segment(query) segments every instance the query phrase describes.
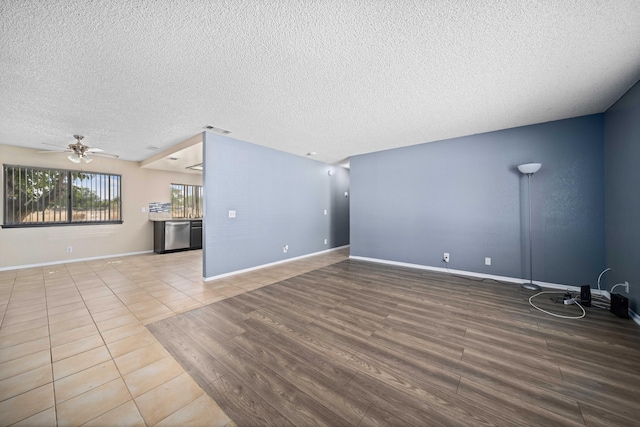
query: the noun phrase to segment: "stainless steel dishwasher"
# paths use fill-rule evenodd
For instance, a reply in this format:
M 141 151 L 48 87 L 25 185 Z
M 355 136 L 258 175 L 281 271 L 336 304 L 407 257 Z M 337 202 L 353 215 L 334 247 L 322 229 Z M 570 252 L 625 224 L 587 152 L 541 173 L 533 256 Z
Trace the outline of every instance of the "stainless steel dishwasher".
M 190 221 L 166 221 L 165 226 L 165 244 L 164 249 L 167 250 L 186 249 L 190 247 L 191 229 Z

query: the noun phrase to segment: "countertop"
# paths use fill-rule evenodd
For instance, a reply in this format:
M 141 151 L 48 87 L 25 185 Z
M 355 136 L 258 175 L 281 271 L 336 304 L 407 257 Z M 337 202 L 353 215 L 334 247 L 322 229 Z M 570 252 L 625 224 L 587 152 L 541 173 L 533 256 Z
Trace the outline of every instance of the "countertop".
M 158 217 L 154 218 L 149 218 L 150 221 L 155 222 L 160 222 L 165 221 L 163 222 L 176 221 L 201 221 L 204 219 L 202 218 L 165 218 Z

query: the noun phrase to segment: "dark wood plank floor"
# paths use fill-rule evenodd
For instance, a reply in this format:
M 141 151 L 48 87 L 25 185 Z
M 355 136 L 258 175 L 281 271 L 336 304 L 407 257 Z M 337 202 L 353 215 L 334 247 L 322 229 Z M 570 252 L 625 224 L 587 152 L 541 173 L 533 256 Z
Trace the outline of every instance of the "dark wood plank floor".
M 517 286 L 461 278 L 419 270 L 348 260 L 148 325 L 149 329 L 194 378 L 239 426 L 305 426 L 546 425 L 632 426 L 640 423 L 640 328 L 633 321 L 620 319 L 605 310 L 588 307 L 586 319 L 565 321 L 531 309 L 527 300 L 532 293 Z M 545 295 L 536 300 L 546 308 L 561 314 L 577 314 L 578 308 L 554 303 Z

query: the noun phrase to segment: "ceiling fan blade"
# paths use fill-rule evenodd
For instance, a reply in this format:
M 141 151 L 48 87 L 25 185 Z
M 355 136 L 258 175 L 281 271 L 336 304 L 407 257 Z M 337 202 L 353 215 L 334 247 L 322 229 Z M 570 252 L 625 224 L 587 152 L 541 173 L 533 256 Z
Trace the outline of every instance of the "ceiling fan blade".
M 105 151 L 100 148 L 95 148 L 95 147 L 93 148 L 89 148 L 85 151 L 89 152 L 94 153 L 102 152 Z
M 39 154 L 43 154 L 60 153 L 66 153 L 73 152 L 70 150 L 42 150 L 44 151 L 40 151 L 36 152 Z
M 50 143 L 42 142 L 43 145 L 48 145 L 57 147 L 67 149 L 68 147 L 67 145 L 63 145 L 55 144 Z
M 114 154 L 107 153 L 101 152 L 91 152 L 90 155 L 93 156 L 103 157 L 110 158 L 119 158 L 119 156 Z

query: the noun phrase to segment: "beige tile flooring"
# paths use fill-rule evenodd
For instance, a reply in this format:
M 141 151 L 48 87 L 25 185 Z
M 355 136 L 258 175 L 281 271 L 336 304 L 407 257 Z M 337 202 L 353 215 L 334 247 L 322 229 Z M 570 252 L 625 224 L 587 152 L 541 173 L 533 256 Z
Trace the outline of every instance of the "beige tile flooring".
M 143 325 L 168 317 L 340 261 L 348 257 L 348 248 L 334 251 L 209 282 L 202 281 L 202 250 L 159 255 L 149 254 L 4 271 L 0 271 L 0 425 L 63 426 L 87 425 L 94 426 L 153 426 L 197 425 L 228 426 L 235 425 L 156 340 Z

